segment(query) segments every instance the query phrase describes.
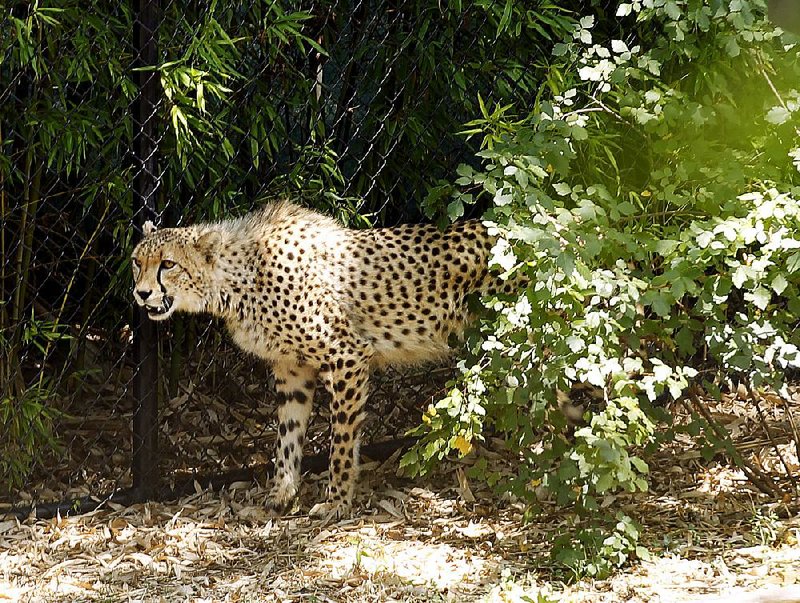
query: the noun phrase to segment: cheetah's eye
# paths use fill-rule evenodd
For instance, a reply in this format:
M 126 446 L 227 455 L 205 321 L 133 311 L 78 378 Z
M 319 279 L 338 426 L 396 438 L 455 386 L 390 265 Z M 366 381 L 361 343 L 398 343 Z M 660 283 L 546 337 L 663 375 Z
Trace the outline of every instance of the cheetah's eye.
M 136 269 L 141 269 L 141 263 L 139 259 L 135 258 L 133 258 L 132 261 L 133 264 Z
M 163 260 L 161 263 L 161 268 L 167 270 L 174 268 L 176 266 L 176 262 L 175 262 L 171 260 Z

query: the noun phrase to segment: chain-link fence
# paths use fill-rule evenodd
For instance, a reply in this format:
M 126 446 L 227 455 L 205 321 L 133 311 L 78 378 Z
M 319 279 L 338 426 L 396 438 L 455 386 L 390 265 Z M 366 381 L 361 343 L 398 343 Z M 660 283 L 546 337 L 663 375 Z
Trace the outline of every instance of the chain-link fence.
M 131 306 L 129 253 L 146 218 L 169 226 L 242 213 L 267 198 L 288 195 L 358 226 L 419 220 L 424 199 L 447 194 L 459 162 L 475 162 L 475 141 L 460 133 L 468 121 L 509 105 L 521 115 L 533 107 L 552 45 L 570 26 L 566 11 L 543 2 L 407 0 L 285 1 L 150 0 L 34 3 L 12 0 L 0 21 L 0 337 L 3 361 L 0 374 L 0 510 L 37 508 L 40 515 L 96 505 L 112 494 L 122 503 L 162 494 L 204 475 L 236 479 L 256 473 L 271 456 L 274 432 L 269 369 L 236 351 L 218 326 L 198 317 L 177 317 L 159 328 Z M 372 397 L 386 419 L 369 434 L 374 438 L 400 434 L 443 381 L 410 373 L 383 377 Z M 311 427 L 310 446 L 317 446 L 326 427 L 323 402 L 320 419 Z

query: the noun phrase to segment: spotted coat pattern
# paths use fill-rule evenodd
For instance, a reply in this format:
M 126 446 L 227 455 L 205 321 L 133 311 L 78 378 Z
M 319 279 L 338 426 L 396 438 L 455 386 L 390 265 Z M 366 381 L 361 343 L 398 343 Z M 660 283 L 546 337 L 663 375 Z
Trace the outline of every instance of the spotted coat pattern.
M 405 225 L 390 229 L 348 230 L 329 218 L 288 202 L 278 202 L 241 218 L 213 224 L 157 230 L 149 226 L 133 254 L 136 302 L 155 320 L 167 319 L 174 311 L 211 313 L 224 319 L 236 345 L 272 364 L 279 401 L 276 476 L 267 504 L 275 513 L 284 510 L 298 492 L 304 440 L 317 383 L 321 383 L 331 395 L 330 483 L 327 502 L 311 511 L 341 514 L 350 507 L 358 474 L 358 434 L 368 392 L 368 379 L 371 368 L 434 360 L 447 354 L 449 335 L 460 332 L 469 317 L 465 296 L 489 289 L 498 281 L 487 272 L 487 257 L 494 241 L 480 221 L 462 221 L 443 231 L 429 225 Z

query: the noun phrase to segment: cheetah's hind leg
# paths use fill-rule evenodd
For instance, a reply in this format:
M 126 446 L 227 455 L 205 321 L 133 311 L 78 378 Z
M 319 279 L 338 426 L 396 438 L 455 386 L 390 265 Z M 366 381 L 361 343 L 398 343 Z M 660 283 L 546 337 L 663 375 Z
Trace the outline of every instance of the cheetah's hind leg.
M 367 351 L 353 343 L 347 352 L 341 351 L 320 373 L 322 383 L 331 394 L 331 436 L 329 470 L 329 484 L 327 500 L 315 506 L 309 514 L 316 516 L 341 518 L 350 515 L 353 498 L 359 475 L 359 454 L 360 426 L 367 396 L 369 373 L 369 356 Z

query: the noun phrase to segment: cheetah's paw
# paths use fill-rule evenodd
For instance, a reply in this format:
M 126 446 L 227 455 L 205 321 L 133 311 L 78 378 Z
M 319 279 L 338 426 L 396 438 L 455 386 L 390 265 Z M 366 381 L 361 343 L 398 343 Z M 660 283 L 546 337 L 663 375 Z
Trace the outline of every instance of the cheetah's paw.
M 285 514 L 289 509 L 297 493 L 297 489 L 279 485 L 274 485 L 267 497 L 265 505 L 268 513 L 274 517 L 279 517 Z
M 342 502 L 334 502 L 328 501 L 323 503 L 318 503 L 311 508 L 308 514 L 312 517 L 328 521 L 348 518 L 352 512 L 352 505 Z

